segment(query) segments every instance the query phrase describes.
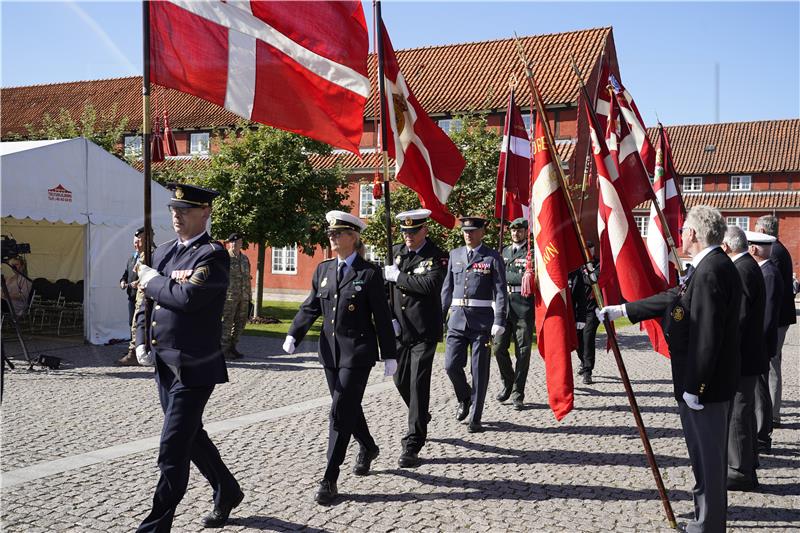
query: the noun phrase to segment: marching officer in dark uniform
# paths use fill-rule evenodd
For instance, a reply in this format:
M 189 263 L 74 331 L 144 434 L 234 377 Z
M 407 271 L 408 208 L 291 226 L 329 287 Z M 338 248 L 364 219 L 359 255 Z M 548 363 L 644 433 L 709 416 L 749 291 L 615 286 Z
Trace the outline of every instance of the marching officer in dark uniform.
M 585 269 L 582 267 L 569 274 L 569 284 L 571 291 L 574 313 L 577 329 L 577 354 L 580 361 L 580 368 L 577 375 L 582 375 L 583 384 L 593 384 L 592 374 L 595 365 L 596 343 L 596 333 L 599 326 L 599 321 L 596 315 L 597 304 L 592 291 L 592 283 Z M 594 273 L 599 267 L 599 261 L 595 256 L 595 247 L 593 241 L 585 241 L 590 254 Z
M 161 475 L 156 488 L 152 510 L 139 527 L 138 532 L 161 532 L 170 530 L 176 508 L 187 488 L 191 460 L 213 487 L 214 510 L 202 520 L 205 527 L 222 527 L 227 521 L 231 510 L 240 504 L 244 496 L 236 480 L 223 462 L 217 449 L 203 428 L 203 412 L 216 384 L 227 382 L 228 376 L 220 344 L 222 312 L 228 283 L 229 255 L 221 244 L 211 239 L 205 229 L 211 213 L 211 202 L 218 192 L 190 185 L 168 184 L 174 194 L 169 203 L 174 231 L 179 237 L 159 246 L 153 254 L 152 267 L 143 264 L 138 267 L 139 285 L 145 296 L 144 308 L 137 313 L 136 355 L 142 365 L 155 365 L 155 375 L 165 419 L 162 431 L 158 460 Z M 150 322 L 146 327 L 145 320 L 149 312 Z
M 528 221 L 523 217 L 519 217 L 509 224 L 512 244 L 503 248 L 502 255 L 505 267 L 508 296 L 507 314 L 504 332 L 494 338 L 494 353 L 504 387 L 496 397 L 497 401 L 504 402 L 511 398 L 515 410 L 522 410 L 524 406 L 525 387 L 529 368 L 534 324 L 534 303 L 533 296 L 523 297 L 521 293 L 522 283 L 528 249 Z M 516 357 L 516 370 L 512 363 L 509 351 L 512 336 L 514 340 Z
M 432 211 L 425 209 L 419 209 L 399 213 L 397 217 L 405 243 L 393 247 L 394 264 L 384 267 L 384 274 L 392 292 L 391 302 L 397 339 L 398 369 L 394 376 L 394 382 L 408 408 L 408 432 L 402 439 L 402 453 L 398 461 L 399 467 L 412 467 L 419 464 L 418 454 L 426 440 L 429 418 L 430 386 L 433 362 L 437 342 L 442 339 L 443 323 L 441 304 L 441 290 L 447 263 L 447 255 L 427 238 L 427 221 Z
M 504 263 L 500 255 L 494 250 L 482 244 L 486 220 L 479 217 L 462 217 L 460 221 L 466 245 L 451 251 L 441 298 L 444 317 L 450 309 L 447 325 L 445 368 L 454 387 L 458 403 L 456 419 L 462 421 L 470 415 L 468 432 L 475 433 L 484 431 L 481 420 L 489 379 L 491 338 L 504 332 L 506 301 L 506 280 Z M 464 369 L 467 361 L 467 349 L 472 346 L 471 370 L 473 386 L 468 385 Z
M 361 447 L 352 473 L 362 476 L 367 475 L 372 461 L 379 455 L 379 449 L 369 431 L 361 406 L 370 371 L 378 359 L 378 346 L 385 365 L 385 376 L 392 376 L 396 370 L 396 348 L 390 311 L 387 302 L 381 270 L 363 259 L 356 251 L 360 242 L 360 231 L 366 227 L 365 223 L 353 215 L 340 211 L 330 211 L 326 217 L 329 224 L 328 235 L 335 258 L 319 264 L 313 276 L 311 292 L 300 308 L 289 329 L 283 348 L 288 353 L 293 353 L 296 345 L 301 341 L 317 318 L 323 316 L 323 325 L 319 340 L 319 359 L 324 369 L 332 400 L 330 415 L 327 466 L 314 500 L 323 505 L 331 504 L 338 497 L 337 479 L 352 435 Z

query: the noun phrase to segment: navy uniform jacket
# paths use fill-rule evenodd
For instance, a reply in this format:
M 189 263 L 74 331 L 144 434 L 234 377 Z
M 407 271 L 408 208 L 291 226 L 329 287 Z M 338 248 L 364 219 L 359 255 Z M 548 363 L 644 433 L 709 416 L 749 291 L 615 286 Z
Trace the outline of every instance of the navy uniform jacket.
M 393 251 L 394 261 L 400 272 L 397 282 L 389 284 L 393 295 L 393 315 L 399 321 L 401 328 L 400 341 L 407 344 L 422 342 L 437 342 L 441 340 L 443 331 L 443 321 L 441 303 L 441 291 L 448 260 L 447 255 L 430 240 L 426 240 L 424 246 L 413 256 L 409 256 L 409 252 L 405 244 L 394 245 Z
M 126 283 L 127 286 L 125 290 L 128 298 L 131 301 L 135 301 L 136 297 L 136 288 L 129 285 L 138 279 L 138 275 L 134 269 L 137 263 L 138 253 L 136 255 L 132 254 L 129 257 L 126 264 L 126 268 L 120 280 L 122 282 Z
M 766 289 L 766 302 L 764 318 L 764 337 L 767 355 L 770 358 L 777 355 L 777 330 L 780 324 L 782 301 L 783 303 L 783 280 L 777 267 L 771 259 L 769 259 L 759 265 L 763 275 Z
M 742 282 L 743 292 L 739 314 L 739 322 L 741 337 L 741 376 L 761 375 L 769 370 L 769 358 L 766 351 L 764 331 L 765 298 L 766 292 L 764 278 L 758 265 L 751 255 L 746 253 L 733 261 Z
M 467 261 L 468 248 L 465 246 L 452 250 L 449 255 L 449 262 L 441 294 L 443 317 L 451 309 L 448 327 L 463 331 L 469 329 L 481 331 L 491 329 L 492 325 L 504 325 L 507 298 L 505 268 L 502 257 L 494 250 L 483 244 L 474 251 L 471 263 Z M 463 299 L 488 300 L 494 302 L 493 307 L 474 307 L 450 306 L 454 298 Z
M 735 266 L 719 247 L 710 252 L 702 259 L 684 288 L 677 287 L 645 299 L 626 304 L 627 315 L 632 322 L 663 316 L 662 324 L 670 353 L 675 398 L 681 403 L 684 392 L 699 395 L 701 403 L 728 401 L 735 395 L 741 368 L 739 322 L 739 312 L 742 293 L 741 282 Z
M 770 258 L 774 263 L 780 273 L 782 282 L 782 301 L 780 307 L 780 314 L 778 320 L 778 327 L 788 326 L 797 322 L 794 300 L 794 294 L 792 284 L 792 276 L 793 268 L 791 256 L 783 244 L 779 241 L 775 241 L 772 246 L 772 250 Z
M 152 279 L 144 290 L 146 298 L 145 307 L 151 310 L 150 338 L 145 342 L 144 311 L 136 316 L 137 325 L 136 344 L 148 344 L 156 357 L 176 370 L 177 378 L 186 386 L 207 386 L 228 381 L 226 366 L 220 347 L 222 327 L 222 314 L 228 285 L 229 265 L 229 254 L 222 244 L 213 240 L 205 233 L 189 247 L 179 246 L 176 239 L 160 245 L 153 253 L 152 266 L 163 276 Z
M 509 245 L 504 248 L 502 252 L 502 257 L 504 262 L 507 286 L 520 288 L 522 284 L 522 278 L 525 272 L 525 266 L 528 249 L 528 243 L 526 242 L 521 244 L 518 250 L 514 253 L 513 245 Z M 532 320 L 534 304 L 533 294 L 528 297 L 523 297 L 520 292 L 508 292 L 508 305 L 513 310 L 517 317 L 525 319 Z
M 390 313 L 385 293 L 382 273 L 377 267 L 356 256 L 337 290 L 337 259 L 327 260 L 319 264 L 313 276 L 311 292 L 301 306 L 290 327 L 288 332 L 299 344 L 317 318 L 322 316 L 323 322 L 319 340 L 319 358 L 322 365 L 331 368 L 372 367 L 378 359 L 378 344 L 382 359 L 396 359 L 396 347 Z

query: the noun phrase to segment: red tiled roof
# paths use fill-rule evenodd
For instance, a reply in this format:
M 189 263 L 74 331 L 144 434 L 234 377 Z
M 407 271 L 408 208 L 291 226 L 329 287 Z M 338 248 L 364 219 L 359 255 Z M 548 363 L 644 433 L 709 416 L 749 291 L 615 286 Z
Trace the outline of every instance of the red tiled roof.
M 789 191 L 770 191 L 736 192 L 684 193 L 683 198 L 687 209 L 699 205 L 707 205 L 724 211 L 739 210 L 787 210 L 800 211 L 800 190 L 793 190 Z M 649 213 L 650 202 L 648 201 L 636 207 L 636 211 L 647 210 Z
M 397 51 L 398 61 L 406 79 L 423 107 L 432 115 L 505 108 L 507 101 L 509 75 L 515 73 L 519 79 L 518 102 L 527 102 L 529 93 L 523 79 L 513 39 L 487 41 L 418 48 Z M 26 124 L 40 125 L 45 112 L 55 117 L 63 107 L 76 119 L 81 113 L 86 103 L 91 103 L 100 113 L 108 113 L 116 103 L 118 116 L 128 118 L 128 128 L 132 131 L 139 129 L 142 122 L 141 77 L 121 78 L 5 88 L 0 91 L 2 103 L 2 137 L 10 133 L 27 134 Z M 534 66 L 543 99 L 547 105 L 575 103 L 577 99 L 577 84 L 569 63 L 569 52 L 573 53 L 579 67 L 588 74 L 594 67 L 606 42 L 613 48 L 612 31 L 609 27 L 519 38 Z M 153 97 L 160 107 L 166 101 L 172 127 L 176 129 L 201 129 L 234 124 L 240 119 L 228 111 L 190 95 L 154 86 Z M 374 79 L 375 60 L 373 55 L 369 62 L 371 78 Z M 372 100 L 365 107 L 365 116 L 372 117 Z
M 195 171 L 202 172 L 209 168 L 211 159 L 207 157 L 194 157 L 192 158 L 181 157 L 177 158 L 168 158 L 161 162 L 155 162 L 150 165 L 153 172 L 168 172 L 173 171 L 178 172 Z M 130 163 L 137 171 L 143 171 L 143 162 L 140 158 Z
M 718 174 L 744 174 L 778 172 L 800 172 L 800 119 L 761 121 L 714 124 L 671 126 L 666 127 L 672 147 L 676 170 L 682 176 Z M 655 140 L 657 128 L 649 128 L 648 133 L 651 139 Z

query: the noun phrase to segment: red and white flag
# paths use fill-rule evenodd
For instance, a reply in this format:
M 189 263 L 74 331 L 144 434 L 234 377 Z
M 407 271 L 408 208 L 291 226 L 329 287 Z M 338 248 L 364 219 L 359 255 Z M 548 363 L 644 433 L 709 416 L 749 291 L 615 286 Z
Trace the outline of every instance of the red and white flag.
M 677 176 L 675 172 L 668 137 L 663 125 L 659 124 L 659 134 L 655 151 L 655 168 L 653 188 L 656 200 L 660 206 L 667 223 L 667 227 L 678 250 L 681 245 L 680 232 L 686 213 L 677 184 Z M 654 205 L 651 205 L 649 228 L 647 235 L 647 247 L 659 275 L 671 286 L 677 285 L 678 279 L 674 256 L 670 253 L 665 232 Z
M 530 143 L 521 112 L 514 100 L 514 94 L 512 90 L 506 116 L 497 177 L 496 194 L 495 217 L 507 221 L 512 221 L 521 217 L 528 218 L 530 189 Z M 505 204 L 503 207 L 503 198 L 505 194 Z
M 571 362 L 571 351 L 575 349 L 577 341 L 576 328 L 568 283 L 568 275 L 583 263 L 578 239 L 571 221 L 571 216 L 555 166 L 555 159 L 549 150 L 541 117 L 537 112 L 534 140 L 534 164 L 532 178 L 532 225 L 537 282 L 535 286 L 535 318 L 538 349 L 545 363 L 549 405 L 559 421 L 573 408 L 573 376 Z
M 371 89 L 366 68 L 369 46 L 367 26 L 360 1 L 317 2 L 313 1 L 211 1 L 169 0 L 148 2 L 150 11 L 150 74 L 152 82 L 194 95 L 224 108 L 243 118 L 301 134 L 350 151 L 357 154 L 363 130 L 363 110 Z
M 432 211 L 431 218 L 449 228 L 454 228 L 455 219 L 446 206 L 448 198 L 466 164 L 459 150 L 447 134 L 430 118 L 412 93 L 401 72 L 390 40 L 383 23 L 379 21 L 382 27 L 384 88 L 385 92 L 387 136 L 385 147 L 389 156 L 395 159 L 395 172 L 397 180 L 415 191 L 423 207 Z
M 607 272 L 601 268 L 601 277 L 612 271 L 616 273 L 616 283 L 623 298 L 628 301 L 635 301 L 658 293 L 666 289 L 666 284 L 655 271 L 641 236 L 638 230 L 625 194 L 623 182 L 619 175 L 611 153 L 602 138 L 598 136 L 590 120 L 590 131 L 599 191 L 598 200 L 598 233 L 600 237 L 600 262 Z M 654 320 L 642 321 L 642 326 L 647 332 L 654 349 L 668 357 L 668 349 L 660 324 Z M 606 305 L 622 303 L 619 301 L 607 301 Z

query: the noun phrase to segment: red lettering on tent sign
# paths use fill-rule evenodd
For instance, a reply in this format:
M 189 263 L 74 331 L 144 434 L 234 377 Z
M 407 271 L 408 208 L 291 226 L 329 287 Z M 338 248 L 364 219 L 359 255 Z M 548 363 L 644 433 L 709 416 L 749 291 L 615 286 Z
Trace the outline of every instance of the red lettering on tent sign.
M 72 202 L 72 192 L 67 189 L 60 184 L 53 189 L 48 189 L 48 199 L 52 201 L 63 202 Z

